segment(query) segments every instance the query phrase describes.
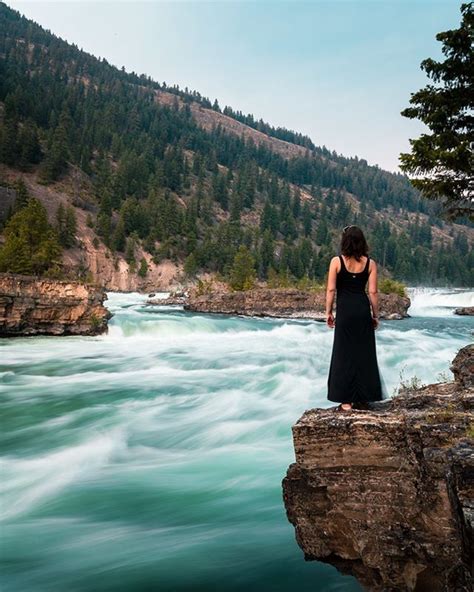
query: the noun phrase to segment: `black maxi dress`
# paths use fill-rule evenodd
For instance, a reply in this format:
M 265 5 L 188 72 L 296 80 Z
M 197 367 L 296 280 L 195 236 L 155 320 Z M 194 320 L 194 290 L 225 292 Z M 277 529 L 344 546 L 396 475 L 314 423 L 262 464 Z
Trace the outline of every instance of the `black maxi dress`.
M 343 258 L 339 255 L 341 263 L 341 268 L 337 275 L 336 284 L 336 307 L 334 337 L 328 380 L 328 397 L 330 401 L 341 403 L 378 401 L 386 398 L 386 389 L 382 382 L 377 363 L 375 333 L 371 313 L 370 302 L 365 289 L 368 280 L 369 256 L 363 271 L 356 273 L 350 272 L 345 266 Z

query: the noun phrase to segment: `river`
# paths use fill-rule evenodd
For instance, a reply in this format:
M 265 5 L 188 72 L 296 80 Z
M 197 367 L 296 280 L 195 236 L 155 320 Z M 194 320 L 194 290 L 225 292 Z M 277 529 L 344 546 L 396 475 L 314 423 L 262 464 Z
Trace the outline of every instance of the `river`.
M 1 483 L 1 554 L 0 587 L 3 592 L 139 592 L 158 591 L 353 592 L 362 590 L 355 580 L 320 562 L 305 562 L 282 504 L 281 480 L 294 457 L 290 427 L 308 407 L 327 406 L 326 385 L 333 335 L 324 323 L 296 320 L 260 319 L 188 313 L 171 307 L 145 307 L 147 297 L 139 294 L 110 294 L 107 303 L 114 315 L 107 335 L 92 337 L 61 337 L 0 339 Z M 391 395 L 402 382 L 430 383 L 453 378 L 448 366 L 458 349 L 473 340 L 474 318 L 452 315 L 454 306 L 473 306 L 473 291 L 410 288 L 412 318 L 382 322 L 376 333 L 379 368 Z

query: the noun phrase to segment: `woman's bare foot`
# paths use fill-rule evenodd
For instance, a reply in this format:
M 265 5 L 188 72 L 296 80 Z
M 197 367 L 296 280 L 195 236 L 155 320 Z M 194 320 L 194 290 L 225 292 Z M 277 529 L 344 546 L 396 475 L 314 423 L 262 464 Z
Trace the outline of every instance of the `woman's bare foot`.
M 335 412 L 344 412 L 351 411 L 352 409 L 352 403 L 343 403 L 341 404 L 340 404 L 336 407 L 334 409 Z

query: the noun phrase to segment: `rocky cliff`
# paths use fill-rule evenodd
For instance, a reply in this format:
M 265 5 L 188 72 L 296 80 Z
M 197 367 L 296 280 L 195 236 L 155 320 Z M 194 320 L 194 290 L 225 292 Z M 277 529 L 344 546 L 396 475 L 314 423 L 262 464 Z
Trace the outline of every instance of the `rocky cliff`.
M 106 295 L 103 289 L 91 285 L 10 274 L 0 274 L 0 336 L 37 335 L 95 335 L 105 331 L 110 313 L 103 305 Z
M 188 301 L 184 303 L 184 309 L 199 312 L 213 312 L 254 316 L 286 317 L 291 318 L 307 318 L 321 321 L 325 321 L 325 292 L 307 291 L 292 288 L 282 289 L 259 288 L 246 291 L 224 292 L 213 292 L 208 294 L 198 295 L 191 294 Z M 398 319 L 409 316 L 407 310 L 410 305 L 410 299 L 392 294 L 379 294 L 379 317 L 385 319 Z
M 292 428 L 296 462 L 291 464 L 283 481 L 283 497 L 288 519 L 295 526 L 296 539 L 307 560 L 318 560 L 330 563 L 345 573 L 355 575 L 366 589 L 372 591 L 462 592 L 472 591 L 474 498 L 474 367 L 474 344 L 461 349 L 453 362 L 454 381 L 430 385 L 416 390 L 404 390 L 391 400 L 375 404 L 371 410 L 336 413 L 330 409 L 308 409 Z

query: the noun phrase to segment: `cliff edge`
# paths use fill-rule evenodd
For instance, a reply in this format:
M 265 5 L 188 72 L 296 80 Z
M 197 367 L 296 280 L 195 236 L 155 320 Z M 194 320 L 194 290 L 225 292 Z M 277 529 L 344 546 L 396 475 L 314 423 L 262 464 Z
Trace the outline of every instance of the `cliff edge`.
M 36 335 L 94 335 L 107 331 L 107 322 L 111 315 L 103 304 L 106 297 L 104 289 L 93 285 L 11 274 L 0 273 L 0 337 Z
M 374 404 L 371 410 L 336 413 L 330 409 L 308 409 L 292 428 L 296 462 L 290 465 L 282 482 L 284 503 L 289 521 L 294 525 L 297 543 L 303 551 L 305 560 L 318 560 L 330 563 L 342 572 L 354 575 L 366 589 L 372 591 L 460 592 L 473 590 L 474 451 L 474 343 L 461 349 L 453 361 L 454 381 L 430 385 L 417 389 L 404 390 L 391 400 Z

